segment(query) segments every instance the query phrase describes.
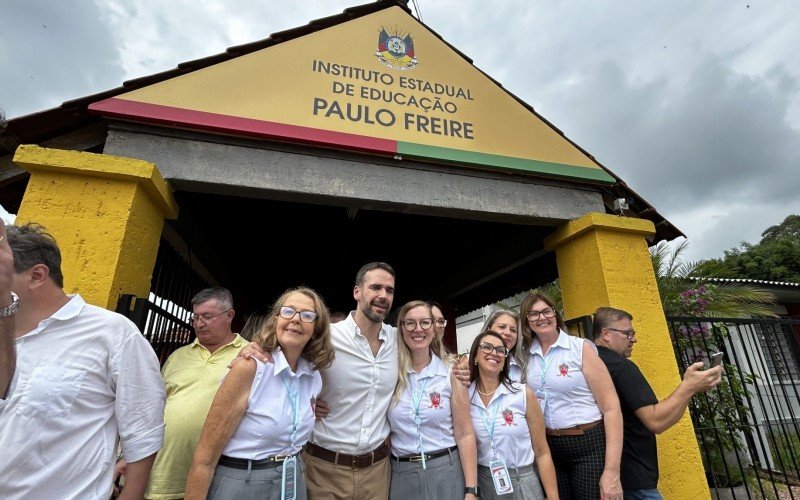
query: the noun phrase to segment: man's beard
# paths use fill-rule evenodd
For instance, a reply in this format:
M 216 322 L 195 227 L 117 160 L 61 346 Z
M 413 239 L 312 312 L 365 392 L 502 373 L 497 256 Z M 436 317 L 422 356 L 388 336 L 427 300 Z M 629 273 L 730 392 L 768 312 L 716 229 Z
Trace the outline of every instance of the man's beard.
M 372 310 L 372 304 L 361 305 L 361 311 L 367 319 L 375 323 L 382 323 L 386 318 L 389 312 L 389 305 L 385 303 L 383 304 L 375 304 L 380 307 L 384 307 L 387 311 L 383 314 L 377 313 Z

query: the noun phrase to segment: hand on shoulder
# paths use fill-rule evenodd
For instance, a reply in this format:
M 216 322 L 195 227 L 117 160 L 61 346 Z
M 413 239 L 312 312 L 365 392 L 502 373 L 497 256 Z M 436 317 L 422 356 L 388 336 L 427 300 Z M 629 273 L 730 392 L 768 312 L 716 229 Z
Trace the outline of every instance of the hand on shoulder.
M 228 368 L 231 368 L 235 365 L 242 359 L 248 360 L 251 358 L 255 358 L 265 363 L 269 363 L 273 362 L 272 355 L 264 350 L 257 342 L 251 342 L 243 347 L 234 359 L 229 363 Z

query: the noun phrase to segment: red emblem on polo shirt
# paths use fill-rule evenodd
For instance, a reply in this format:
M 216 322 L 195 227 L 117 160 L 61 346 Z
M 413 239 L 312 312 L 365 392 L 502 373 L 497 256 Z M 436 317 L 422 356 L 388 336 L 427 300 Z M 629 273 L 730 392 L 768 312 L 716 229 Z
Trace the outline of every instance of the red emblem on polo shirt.
M 431 404 L 428 408 L 441 409 L 441 397 L 440 393 L 436 392 L 430 392 L 429 395 Z
M 514 425 L 514 426 L 518 425 L 514 422 L 514 415 L 512 410 L 507 408 L 502 413 L 502 414 L 504 421 L 503 426 L 509 426 Z
M 567 377 L 569 377 L 568 372 L 569 368 L 567 364 L 563 363 L 564 364 L 559 365 L 559 372 L 558 376 Z

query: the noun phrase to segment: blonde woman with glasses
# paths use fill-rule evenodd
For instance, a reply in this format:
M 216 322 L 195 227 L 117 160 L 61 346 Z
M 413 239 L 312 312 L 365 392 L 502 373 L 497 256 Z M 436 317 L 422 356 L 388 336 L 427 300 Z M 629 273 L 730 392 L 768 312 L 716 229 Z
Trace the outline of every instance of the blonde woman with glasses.
M 321 389 L 322 381 L 318 369 L 330 366 L 334 359 L 328 311 L 320 296 L 310 288 L 294 288 L 286 291 L 274 304 L 264 326 L 254 340 L 267 352 L 271 353 L 273 362 L 265 363 L 252 358 L 235 363 L 217 391 L 204 425 L 187 483 L 185 499 L 231 499 L 242 500 L 294 498 L 303 500 L 307 497 L 304 464 L 299 453 L 311 434 L 314 422 L 313 404 Z
M 529 354 L 523 346 L 524 342 L 520 338 L 518 331 L 519 317 L 517 313 L 509 310 L 496 310 L 486 320 L 480 332 L 494 332 L 501 336 L 505 345 L 509 350 L 509 379 L 515 382 L 525 383 L 526 374 L 525 369 Z
M 432 308 L 423 301 L 411 301 L 400 309 L 397 322 L 399 370 L 397 383 L 388 414 L 391 431 L 391 445 L 392 449 L 390 499 L 471 500 L 477 498 L 476 446 L 474 433 L 470 417 L 466 388 L 450 374 L 451 357 L 444 348 Z

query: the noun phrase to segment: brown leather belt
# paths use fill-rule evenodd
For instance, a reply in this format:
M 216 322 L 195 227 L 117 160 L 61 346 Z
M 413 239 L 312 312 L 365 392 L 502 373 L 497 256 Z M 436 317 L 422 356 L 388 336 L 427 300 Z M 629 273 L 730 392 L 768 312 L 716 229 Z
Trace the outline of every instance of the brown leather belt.
M 562 429 L 546 429 L 546 434 L 552 436 L 576 436 L 583 435 L 586 431 L 594 428 L 598 426 L 604 422 L 602 418 L 598 420 L 590 423 L 585 424 L 581 424 L 573 427 Z
M 384 443 L 376 449 L 365 454 L 359 455 L 353 455 L 331 451 L 310 442 L 305 444 L 305 450 L 308 455 L 313 456 L 334 464 L 347 466 L 355 468 L 366 468 L 386 458 L 389 454 L 389 447 Z

